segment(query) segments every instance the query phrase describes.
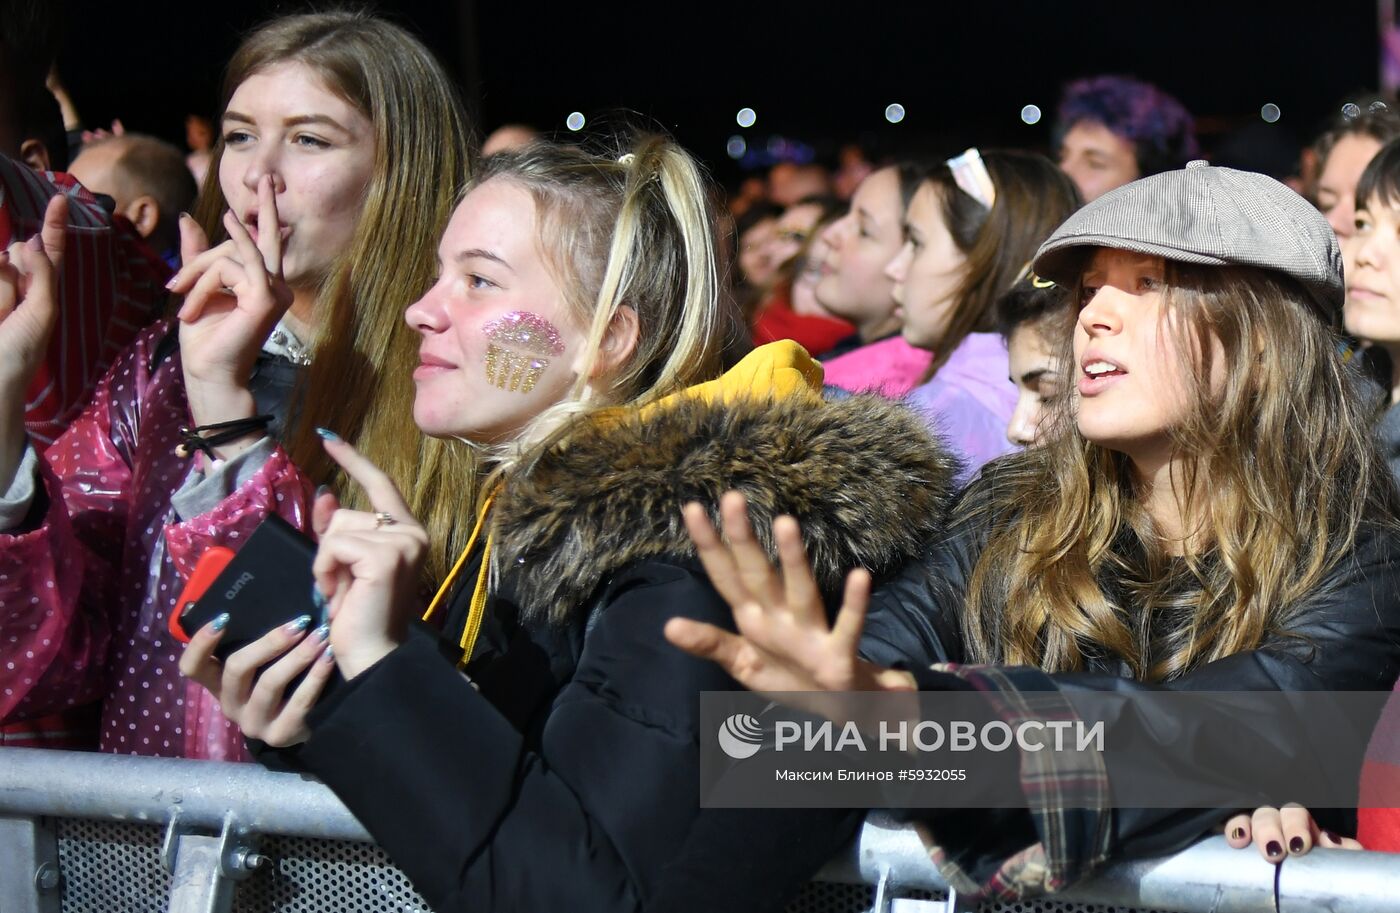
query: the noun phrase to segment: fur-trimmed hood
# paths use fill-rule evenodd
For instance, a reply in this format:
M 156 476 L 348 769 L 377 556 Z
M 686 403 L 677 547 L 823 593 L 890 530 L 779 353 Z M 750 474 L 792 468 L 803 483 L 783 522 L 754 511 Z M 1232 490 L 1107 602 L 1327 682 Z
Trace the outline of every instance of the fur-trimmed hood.
M 773 556 L 772 518 L 785 513 L 797 517 L 818 581 L 826 592 L 838 592 L 847 571 L 863 566 L 879 577 L 906 562 L 941 527 L 957 465 L 920 416 L 901 404 L 868 394 L 833 401 L 755 385 L 745 396 L 678 395 L 660 407 L 609 414 L 607 420 L 591 420 L 500 490 L 491 517 L 495 565 L 510 577 L 518 605 L 560 620 L 578 609 L 609 575 L 640 559 L 694 556 L 681 514 L 681 505 L 693 500 L 706 504 L 717 521 L 719 497 L 731 488 L 745 493 L 758 537 Z

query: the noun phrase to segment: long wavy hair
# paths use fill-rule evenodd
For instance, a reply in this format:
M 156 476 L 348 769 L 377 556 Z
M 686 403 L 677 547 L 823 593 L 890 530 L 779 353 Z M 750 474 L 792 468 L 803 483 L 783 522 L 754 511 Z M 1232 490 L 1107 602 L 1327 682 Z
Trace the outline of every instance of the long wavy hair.
M 1351 550 L 1364 524 L 1393 524 L 1400 513 L 1400 499 L 1374 442 L 1368 406 L 1356 392 L 1355 369 L 1339 357 L 1338 339 L 1301 288 L 1279 274 L 1252 268 L 1191 266 L 1167 261 L 1164 321 L 1175 336 L 1191 414 L 1170 432 L 1179 466 L 1172 487 L 1190 531 L 1185 556 L 1173 556 L 1161 545 L 1127 456 L 1087 441 L 1075 428 L 1070 398 L 1047 431 L 1047 444 L 997 464 L 984 478 L 974 511 L 989 514 L 991 536 L 970 577 L 964 625 L 970 653 L 976 661 L 1035 665 L 1050 671 L 1079 671 L 1091 657 L 1119 657 L 1140 680 L 1170 680 L 1200 664 L 1253 648 L 1286 626 L 1291 611 Z M 1211 391 L 1208 379 L 1217 357 L 1225 367 L 1224 391 Z
M 288 428 L 286 445 L 294 462 L 313 479 L 333 484 L 344 481 L 340 469 L 327 457 L 314 430 L 318 425 L 334 429 L 394 478 L 437 547 L 429 555 L 425 571 L 430 580 L 442 579 L 468 532 L 457 525 L 463 493 L 474 490 L 475 458 L 468 447 L 422 435 L 414 423 L 412 367 L 417 359 L 418 337 L 403 319 L 404 307 L 431 286 L 436 271 L 436 245 L 468 173 L 472 136 L 454 86 L 428 50 L 404 29 L 362 12 L 328 12 L 278 18 L 252 33 L 233 56 L 224 79 L 221 109 L 244 80 L 272 66 L 291 62 L 305 65 L 321 76 L 327 87 L 365 114 L 374 126 L 375 160 L 355 235 L 322 282 L 316 303 L 317 325 L 313 361 L 299 382 L 297 421 Z M 222 136 L 215 146 L 196 216 L 214 245 L 226 237 L 220 218 L 227 205 L 219 183 L 219 164 L 225 148 Z M 345 505 L 366 510 L 368 501 L 357 486 L 342 486 Z

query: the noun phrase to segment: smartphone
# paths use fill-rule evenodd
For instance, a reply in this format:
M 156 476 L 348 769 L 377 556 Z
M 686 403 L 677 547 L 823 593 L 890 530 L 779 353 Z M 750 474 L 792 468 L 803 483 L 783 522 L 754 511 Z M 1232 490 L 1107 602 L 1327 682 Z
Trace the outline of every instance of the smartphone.
M 223 612 L 230 618 L 214 654 L 220 660 L 275 628 L 306 614 L 312 616 L 312 627 L 325 622 L 324 611 L 313 596 L 312 565 L 316 549 L 315 543 L 274 513 L 253 531 L 237 554 L 224 547 L 215 547 L 204 554 L 179 598 L 170 621 L 171 634 L 186 644 L 192 635 Z

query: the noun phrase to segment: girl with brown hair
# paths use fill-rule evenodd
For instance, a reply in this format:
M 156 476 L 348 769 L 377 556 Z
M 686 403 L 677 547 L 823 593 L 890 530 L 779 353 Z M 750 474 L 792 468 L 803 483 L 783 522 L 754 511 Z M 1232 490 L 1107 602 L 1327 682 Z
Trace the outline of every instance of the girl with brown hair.
M 1016 402 L 1016 387 L 1007 381 L 1009 370 L 1006 342 L 997 331 L 995 302 L 1012 289 L 1038 246 L 1079 205 L 1078 196 L 1070 180 L 1046 158 L 1029 152 L 971 150 L 929 171 L 910 202 L 904 219 L 905 244 L 885 270 L 894 283 L 904 341 L 935 354 L 919 386 L 910 392 L 908 401 L 930 418 L 953 451 L 965 461 L 962 478 L 969 478 L 986 462 L 1011 448 L 1005 433 Z
M 21 424 L 0 429 L 0 600 L 7 608 L 0 622 L 0 719 L 20 719 L 104 699 L 100 746 L 107 751 L 225 759 L 245 757 L 242 738 L 204 691 L 181 680 L 167 622 L 185 575 L 210 545 L 237 545 L 270 512 L 308 526 L 312 490 L 341 472 L 323 456 L 312 428 L 333 423 L 397 478 L 439 545 L 425 560 L 425 577 L 441 580 L 462 533 L 451 526 L 454 510 L 474 479 L 470 451 L 417 435 L 409 411 L 416 338 L 400 319 L 401 300 L 432 283 L 435 237 L 467 172 L 469 131 L 450 81 L 423 45 L 399 27 L 359 13 L 327 13 L 279 18 L 250 35 L 234 56 L 225 79 L 222 131 L 202 196 L 201 225 L 182 219 L 184 266 L 170 287 L 186 297 L 176 319 L 155 324 L 118 358 L 88 409 L 41 459 L 25 444 Z M 34 344 L 19 320 L 2 319 L 0 332 L 9 342 Z M 28 378 L 7 375 L 0 402 L 19 402 Z
M 944 689 L 1068 696 L 1097 692 L 1389 690 L 1400 670 L 1400 583 L 1396 490 L 1373 441 L 1368 404 L 1356 394 L 1356 369 L 1337 356 L 1343 281 L 1336 239 L 1322 217 L 1293 192 L 1269 178 L 1198 163 L 1113 190 L 1071 217 L 1038 251 L 1035 273 L 1073 288 L 1080 308 L 1071 346 L 1062 357 L 1076 377 L 1073 394 L 1043 430 L 1044 444 L 995 463 L 960 496 L 943 537 L 926 557 L 868 598 L 870 576 L 853 571 L 842 613 L 830 627 L 820 606 L 799 598 L 806 572 L 797 525 L 787 517 L 775 522 L 788 592 L 756 551 L 739 496 L 724 503 L 726 548 L 698 510 L 687 507 L 687 522 L 713 580 L 733 607 L 739 635 L 680 619 L 668 623 L 667 636 L 691 653 L 715 659 L 750 688 L 764 692 Z M 979 827 L 975 812 L 919 812 L 944 873 L 960 893 L 1018 894 L 1062 888 L 1110 857 L 1171 852 L 1221 824 L 1235 809 L 1112 807 L 1110 789 L 1090 804 L 1056 805 L 1057 772 L 1019 785 L 1038 813 L 1007 813 Z M 1258 773 L 1259 759 L 1303 760 L 1344 747 L 1309 743 L 1309 718 L 1236 716 L 1220 727 L 1176 721 L 1154 726 L 1123 714 L 1164 769 L 1191 772 L 1205 745 L 1235 771 Z M 1327 825 L 1346 832 L 1345 815 Z

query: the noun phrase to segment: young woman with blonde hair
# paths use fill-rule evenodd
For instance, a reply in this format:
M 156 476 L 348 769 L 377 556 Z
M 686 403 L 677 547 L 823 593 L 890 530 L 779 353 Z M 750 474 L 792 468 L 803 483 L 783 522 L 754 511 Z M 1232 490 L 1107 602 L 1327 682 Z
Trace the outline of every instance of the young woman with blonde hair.
M 1073 288 L 1080 306 L 1071 349 L 1062 358 L 1076 378 L 1073 394 L 1042 432 L 1043 445 L 995 462 L 961 496 L 938 546 L 867 600 L 870 576 L 854 571 L 841 617 L 830 627 L 821 609 L 798 597 L 806 571 L 794 521 L 775 523 L 789 594 L 754 549 L 740 496 L 725 496 L 725 547 L 697 509 L 687 508 L 687 522 L 711 577 L 734 609 L 740 635 L 678 619 L 668 624 L 667 636 L 694 654 L 715 659 L 747 686 L 767 693 L 822 690 L 963 690 L 1068 697 L 1083 692 L 1387 690 L 1400 672 L 1400 581 L 1396 491 L 1373 440 L 1367 402 L 1357 395 L 1355 369 L 1337 356 L 1343 281 L 1336 239 L 1322 217 L 1292 191 L 1268 178 L 1197 163 L 1113 190 L 1071 217 L 1038 251 L 1035 273 Z M 1064 887 L 1110 857 L 1171 852 L 1223 823 L 1234 809 L 1113 807 L 1110 789 L 1066 803 L 1077 782 L 1055 769 L 1018 785 L 1037 812 L 918 811 L 943 872 L 960 892 L 1013 896 Z M 1308 718 L 1235 715 L 1218 726 L 1145 718 L 1126 709 L 1108 730 L 1126 728 L 1164 770 L 1190 777 L 1203 752 L 1229 760 L 1229 774 L 1255 776 L 1270 759 L 1298 764 L 1345 746 L 1312 744 Z M 1107 783 L 1115 782 L 1117 758 L 1104 753 Z
M 441 580 L 457 541 L 447 494 L 471 490 L 470 452 L 417 436 L 409 415 L 415 336 L 399 319 L 402 297 L 428 287 L 433 277 L 433 236 L 445 222 L 466 171 L 470 133 L 449 79 L 422 44 L 399 27 L 359 13 L 327 13 L 279 18 L 249 35 L 233 58 L 225 79 L 222 131 L 202 196 L 201 225 L 182 219 L 184 266 L 170 287 L 185 298 L 176 320 L 157 323 L 121 355 L 99 388 L 93 404 L 40 459 L 24 443 L 22 425 L 0 427 L 0 432 L 0 601 L 7 609 L 0 621 L 0 719 L 22 719 L 103 699 L 100 746 L 108 751 L 224 759 L 245 757 L 242 737 L 202 690 L 179 680 L 177 645 L 167 632 L 168 616 L 194 562 L 210 545 L 237 545 L 270 512 L 308 526 L 312 489 L 340 473 L 314 444 L 314 426 L 333 422 L 392 473 L 438 538 L 424 576 Z M 53 328 L 25 335 L 22 321 L 3 317 L 0 339 L 22 349 Z M 25 393 L 22 376 L 0 391 L 0 400 L 13 404 Z
M 726 334 L 743 331 L 720 291 L 706 185 L 694 160 L 667 139 L 639 138 L 622 156 L 540 145 L 486 159 L 441 238 L 439 282 L 405 313 L 421 340 L 414 418 L 425 434 L 470 442 L 490 471 L 459 503 L 472 543 L 424 616 L 441 637 L 409 623 L 424 611 L 414 584 L 431 537 L 382 471 L 329 433 L 326 451 L 365 487 L 374 513 L 339 509 L 328 494 L 318 504 L 320 543 L 314 573 L 329 600 L 330 624 L 316 633 L 281 628 L 216 664 L 217 623 L 196 634 L 181 663 L 243 728 L 330 784 L 436 908 L 641 910 L 681 871 L 696 878 L 686 901 L 712 909 L 776 909 L 829 858 L 858 824 L 858 813 L 842 810 L 735 812 L 731 842 L 751 848 L 745 863 L 719 870 L 686 843 L 699 816 L 699 692 L 734 688 L 724 671 L 676 651 L 661 635 L 664 621 L 677 612 L 718 623 L 729 613 L 696 563 L 678 508 L 741 486 L 759 511 L 795 511 L 805 517 L 823 583 L 838 586 L 842 567 L 852 562 L 893 570 L 916 552 L 947 497 L 951 467 L 917 417 L 876 396 L 823 401 L 820 368 L 790 341 L 764 346 L 721 375 Z M 925 482 L 917 495 L 874 515 L 848 510 L 880 495 L 866 480 L 892 477 Z M 310 710 L 333 666 L 349 681 Z

